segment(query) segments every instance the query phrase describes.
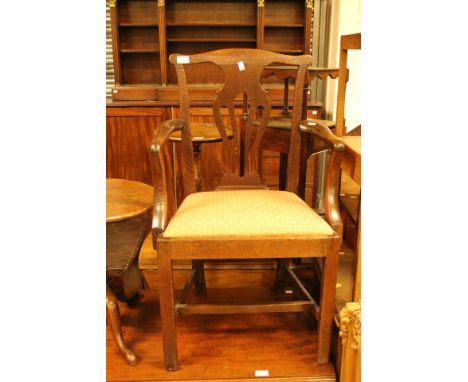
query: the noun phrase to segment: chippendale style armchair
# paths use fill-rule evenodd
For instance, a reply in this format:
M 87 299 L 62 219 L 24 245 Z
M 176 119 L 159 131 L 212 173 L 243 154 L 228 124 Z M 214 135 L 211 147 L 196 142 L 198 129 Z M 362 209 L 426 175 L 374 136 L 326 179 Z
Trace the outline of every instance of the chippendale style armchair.
M 150 147 L 154 186 L 153 240 L 158 253 L 160 287 L 159 292 L 164 355 L 166 370 L 179 369 L 175 314 L 219 314 L 311 311 L 318 320 L 317 363 L 327 363 L 329 358 L 339 248 L 341 240 L 342 225 L 337 206 L 338 177 L 343 145 L 324 125 L 309 126 L 308 133 L 321 140 L 331 152 L 327 176 L 327 200 L 325 221 L 296 195 L 299 175 L 299 162 L 301 109 L 306 68 L 312 61 L 312 56 L 290 56 L 254 49 L 225 49 L 190 56 L 170 55 L 170 62 L 175 65 L 179 85 L 181 118 L 165 121 L 157 130 Z M 174 303 L 172 261 L 182 259 L 197 261 L 211 259 L 251 259 L 268 258 L 285 259 L 299 257 L 323 257 L 320 298 L 318 305 L 284 262 L 279 262 L 276 281 L 281 282 L 289 274 L 306 297 L 305 301 L 242 305 L 188 304 L 184 301 L 191 284 L 187 283 L 178 302 Z M 226 171 L 217 189 L 209 192 L 196 192 L 186 67 L 198 63 L 213 63 L 224 73 L 224 84 L 213 102 L 214 119 L 222 138 Z M 259 174 L 259 153 L 262 139 L 271 111 L 269 98 L 260 81 L 263 70 L 273 62 L 297 67 L 288 168 L 287 191 L 268 190 Z M 184 199 L 175 215 L 168 222 L 167 184 L 163 151 L 171 133 L 181 130 Z M 244 93 L 249 103 L 248 119 L 243 127 L 238 125 L 234 110 L 235 104 Z M 221 114 L 222 107 L 228 108 L 233 137 L 229 140 Z M 200 278 L 201 267 L 195 267 L 189 280 Z

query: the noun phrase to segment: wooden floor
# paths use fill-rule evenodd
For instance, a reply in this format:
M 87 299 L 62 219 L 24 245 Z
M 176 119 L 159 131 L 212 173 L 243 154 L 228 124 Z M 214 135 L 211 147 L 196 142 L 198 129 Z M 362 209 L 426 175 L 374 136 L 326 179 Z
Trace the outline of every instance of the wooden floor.
M 235 315 L 195 315 L 178 317 L 177 322 L 178 346 L 181 369 L 174 372 L 168 372 L 164 370 L 160 332 L 159 307 L 157 292 L 157 271 L 144 272 L 150 289 L 143 291 L 143 297 L 136 307 L 130 308 L 120 303 L 124 338 L 137 355 L 139 360 L 137 365 L 132 367 L 126 363 L 116 347 L 110 328 L 107 326 L 107 381 L 114 381 L 247 381 L 261 379 L 271 381 L 337 381 L 332 364 L 316 365 L 316 323 L 312 315 L 304 313 Z M 220 300 L 227 302 L 239 301 L 239 296 L 252 302 L 265 302 L 276 298 L 271 291 L 275 271 L 271 269 L 207 269 L 206 276 L 209 302 Z M 188 274 L 188 270 L 176 270 L 175 275 L 175 288 L 181 288 Z M 268 370 L 269 378 L 255 378 L 255 370 Z M 289 294 L 281 297 L 286 299 L 295 297 Z M 339 293 L 343 295 L 344 287 Z

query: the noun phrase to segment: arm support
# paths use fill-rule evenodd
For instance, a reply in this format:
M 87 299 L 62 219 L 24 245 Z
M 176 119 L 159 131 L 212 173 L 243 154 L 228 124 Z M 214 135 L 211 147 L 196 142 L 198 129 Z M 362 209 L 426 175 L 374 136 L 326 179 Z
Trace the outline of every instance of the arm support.
M 306 121 L 301 121 L 300 128 L 300 132 L 311 134 L 316 138 L 320 140 L 323 146 L 322 150 L 327 148 L 331 154 L 328 162 L 325 187 L 325 216 L 326 220 L 339 235 L 341 241 L 343 228 L 339 207 L 339 194 L 340 170 L 341 162 L 344 152 L 344 145 L 339 138 L 332 133 L 325 125 L 318 123 L 313 123 Z M 314 142 L 314 148 L 316 146 Z
M 153 241 L 153 247 L 156 248 L 156 239 L 159 234 L 164 231 L 167 224 L 168 210 L 168 196 L 167 189 L 168 181 L 165 162 L 168 158 L 164 154 L 164 149 L 170 135 L 174 132 L 183 129 L 184 125 L 184 121 L 179 119 L 164 121 L 157 129 L 151 142 L 150 149 L 150 158 L 153 182 L 154 199 L 152 227 Z

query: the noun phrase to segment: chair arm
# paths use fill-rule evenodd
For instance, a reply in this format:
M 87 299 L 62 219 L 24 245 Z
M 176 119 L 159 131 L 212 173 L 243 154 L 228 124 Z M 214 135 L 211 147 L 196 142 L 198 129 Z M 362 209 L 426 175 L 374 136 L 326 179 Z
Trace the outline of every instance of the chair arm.
M 173 132 L 182 130 L 185 124 L 184 120 L 180 119 L 170 119 L 172 120 L 167 120 L 162 123 L 158 128 L 155 133 L 151 142 L 150 149 L 151 153 L 160 153 L 161 149 L 167 142 L 170 136 Z
M 178 119 L 164 121 L 155 132 L 150 145 L 150 158 L 152 174 L 154 195 L 153 214 L 152 225 L 153 247 L 156 248 L 156 238 L 166 228 L 168 217 L 169 196 L 167 192 L 168 183 L 169 179 L 167 174 L 165 162 L 164 149 L 168 140 L 170 135 L 174 132 L 183 129 L 184 125 L 184 120 Z
M 326 173 L 325 190 L 325 219 L 339 235 L 341 242 L 342 237 L 343 227 L 339 207 L 339 193 L 340 173 L 341 163 L 343 156 L 345 147 L 343 142 L 335 135 L 330 130 L 327 126 L 317 122 L 312 123 L 305 120 L 300 122 L 300 132 L 311 134 L 316 138 L 323 142 L 324 148 L 329 150 L 331 155 L 329 159 Z
M 344 152 L 344 145 L 340 139 L 334 134 L 327 125 L 323 123 L 319 120 L 301 120 L 299 129 L 301 133 L 311 134 L 320 140 L 319 144 L 314 143 L 313 152 L 314 153 L 328 149 L 335 149 L 338 151 Z

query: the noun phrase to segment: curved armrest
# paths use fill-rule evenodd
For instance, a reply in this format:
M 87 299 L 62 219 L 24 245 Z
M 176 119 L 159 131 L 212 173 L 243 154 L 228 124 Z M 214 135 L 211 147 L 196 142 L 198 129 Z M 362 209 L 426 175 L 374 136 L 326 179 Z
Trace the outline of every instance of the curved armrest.
M 311 120 L 302 120 L 300 123 L 300 129 L 301 133 L 308 133 L 312 135 L 320 140 L 322 144 L 321 149 L 313 151 L 318 152 L 327 149 L 332 149 L 336 150 L 340 152 L 344 152 L 344 145 L 342 141 L 329 129 L 329 127 L 322 123 L 317 120 L 309 121 Z M 314 148 L 315 150 L 315 143 Z
M 328 127 L 317 122 L 309 122 L 305 120 L 300 123 L 300 132 L 311 134 L 323 143 L 323 149 L 328 149 L 331 155 L 329 159 L 326 173 L 325 190 L 325 219 L 339 235 L 341 242 L 342 237 L 343 227 L 339 207 L 339 194 L 340 171 L 341 163 L 345 148 L 344 144 L 337 136 L 332 133 Z
M 168 182 L 165 162 L 168 158 L 164 156 L 164 148 L 171 134 L 176 131 L 184 129 L 184 120 L 178 119 L 174 119 L 165 121 L 158 127 L 151 142 L 150 149 L 150 158 L 152 174 L 154 195 L 153 216 L 152 225 L 153 247 L 156 248 L 156 237 L 166 229 L 168 213 L 168 200 L 169 196 L 167 192 L 167 188 Z
M 184 126 L 184 120 L 180 119 L 170 119 L 172 120 L 167 120 L 162 123 L 158 128 L 155 133 L 151 142 L 150 149 L 151 153 L 159 153 L 164 145 L 166 144 L 170 136 L 173 132 L 182 130 Z

